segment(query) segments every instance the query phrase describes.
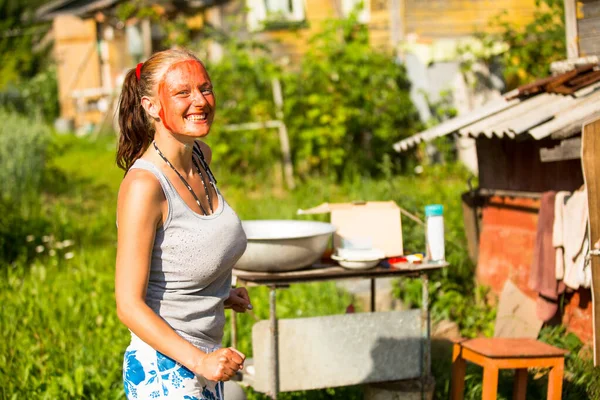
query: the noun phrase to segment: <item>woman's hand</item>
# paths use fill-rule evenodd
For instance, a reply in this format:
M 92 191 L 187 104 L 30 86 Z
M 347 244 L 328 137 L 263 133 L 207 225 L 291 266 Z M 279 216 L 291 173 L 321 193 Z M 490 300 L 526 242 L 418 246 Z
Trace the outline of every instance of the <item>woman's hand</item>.
M 245 355 L 233 348 L 222 348 L 203 356 L 192 369 L 195 374 L 200 375 L 207 379 L 214 381 L 228 381 L 235 375 L 237 371 L 243 369 L 243 363 L 245 359 Z
M 241 287 L 237 288 L 231 289 L 229 297 L 224 301 L 225 308 L 230 308 L 237 312 L 243 313 L 247 310 L 252 310 L 252 306 L 250 300 L 248 292 L 245 287 Z

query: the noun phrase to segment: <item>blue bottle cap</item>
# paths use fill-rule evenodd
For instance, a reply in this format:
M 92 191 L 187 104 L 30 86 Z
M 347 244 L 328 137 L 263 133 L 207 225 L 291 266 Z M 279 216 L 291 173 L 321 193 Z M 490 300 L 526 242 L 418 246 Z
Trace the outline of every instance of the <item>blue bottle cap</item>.
M 425 208 L 425 213 L 426 217 L 437 216 L 442 216 L 443 214 L 443 205 L 437 204 L 433 204 L 431 205 L 427 205 Z

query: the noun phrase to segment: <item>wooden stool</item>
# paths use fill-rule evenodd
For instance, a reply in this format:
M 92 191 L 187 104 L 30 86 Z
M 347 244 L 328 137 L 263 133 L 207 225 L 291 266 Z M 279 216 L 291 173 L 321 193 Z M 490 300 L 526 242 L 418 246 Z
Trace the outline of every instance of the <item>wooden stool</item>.
M 515 377 L 513 395 L 513 400 L 526 400 L 527 368 L 535 367 L 540 368 L 550 368 L 547 400 L 561 400 L 564 365 L 564 358 L 567 351 L 532 339 L 498 338 L 478 338 L 455 343 L 453 349 L 453 358 L 451 388 L 451 400 L 463 400 L 466 361 L 472 362 L 483 367 L 483 400 L 495 400 L 497 396 L 497 390 L 499 369 L 515 369 Z

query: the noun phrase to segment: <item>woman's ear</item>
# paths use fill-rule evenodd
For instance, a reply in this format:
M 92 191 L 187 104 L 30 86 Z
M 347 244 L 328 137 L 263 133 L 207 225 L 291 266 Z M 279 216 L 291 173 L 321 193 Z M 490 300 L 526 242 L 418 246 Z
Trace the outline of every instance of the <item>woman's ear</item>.
M 154 119 L 159 119 L 160 106 L 157 105 L 150 97 L 144 96 L 141 100 L 142 106 L 149 115 Z

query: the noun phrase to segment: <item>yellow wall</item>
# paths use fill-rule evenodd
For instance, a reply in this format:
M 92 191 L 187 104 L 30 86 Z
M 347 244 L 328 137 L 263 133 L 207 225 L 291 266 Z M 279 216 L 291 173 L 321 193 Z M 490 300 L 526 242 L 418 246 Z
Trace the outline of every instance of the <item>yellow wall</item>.
M 439 39 L 454 39 L 470 36 L 477 32 L 489 32 L 488 23 L 490 19 L 504 11 L 508 11 L 507 20 L 521 24 L 529 22 L 533 17 L 535 0 L 399 0 L 401 36 L 405 38 L 410 37 L 422 43 L 433 42 Z M 264 32 L 262 37 L 280 42 L 276 49 L 276 54 L 286 53 L 294 58 L 300 57 L 306 47 L 306 39 L 319 28 L 320 23 L 325 19 L 336 15 L 335 0 L 306 0 L 306 19 L 310 28 L 297 32 L 284 30 Z M 369 0 L 370 14 L 369 25 L 371 45 L 384 49 L 391 49 L 391 35 L 390 0 Z
M 54 48 L 57 65 L 57 75 L 60 105 L 61 109 L 61 117 L 70 119 L 76 117 L 75 102 L 71 95 L 73 91 L 97 87 L 101 87 L 100 68 L 100 63 L 97 50 L 96 39 L 96 23 L 92 20 L 84 20 L 70 16 L 57 16 L 53 22 L 53 28 L 55 40 Z
M 405 0 L 406 20 L 406 33 L 417 33 L 420 37 L 433 39 L 440 38 L 468 36 L 478 31 L 489 31 L 488 24 L 489 20 L 504 11 L 508 11 L 507 20 L 524 25 L 532 19 L 535 4 L 535 0 Z

